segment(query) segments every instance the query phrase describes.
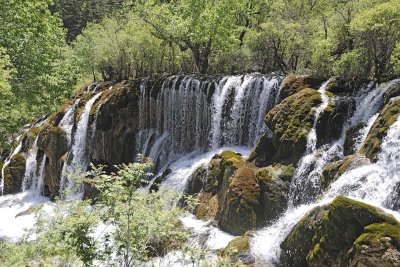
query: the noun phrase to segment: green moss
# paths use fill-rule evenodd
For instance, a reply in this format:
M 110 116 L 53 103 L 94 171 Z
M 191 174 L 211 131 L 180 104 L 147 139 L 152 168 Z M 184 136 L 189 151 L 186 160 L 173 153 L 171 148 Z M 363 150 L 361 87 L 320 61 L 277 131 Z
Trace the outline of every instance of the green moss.
M 393 224 L 385 222 L 383 223 L 377 223 L 366 226 L 365 229 L 366 233 L 364 233 L 359 237 L 357 239 L 354 243 L 357 246 L 368 243 L 375 242 L 379 242 L 379 239 L 383 237 L 390 237 L 395 243 L 395 247 L 400 247 L 400 224 L 396 223 Z
M 398 116 L 400 113 L 400 100 L 390 102 L 384 107 L 376 121 L 374 123 L 360 151 L 360 152 L 364 154 L 373 161 L 377 160 L 377 156 L 381 150 L 381 145 L 382 141 L 387 134 L 387 132 L 392 124 L 397 121 Z
M 225 248 L 225 252 L 230 255 L 235 256 L 242 252 L 247 251 L 249 248 L 249 235 L 246 233 L 245 235 L 234 239 L 228 243 L 227 247 Z
M 266 167 L 261 169 L 257 172 L 257 178 L 260 180 L 267 181 L 280 179 L 283 181 L 290 181 L 293 176 L 295 169 L 292 164 L 288 166 L 279 164 L 274 164 L 276 165 Z
M 397 242 L 399 239 L 399 224 L 395 218 L 379 209 L 370 205 L 341 196 L 339 196 L 330 204 L 322 207 L 318 207 L 314 209 L 299 221 L 282 244 L 282 264 L 289 266 L 335 266 L 354 244 L 374 238 L 376 240 L 383 236 L 388 236 L 393 238 Z
M 224 162 L 231 165 L 235 166 L 237 168 L 241 167 L 245 162 L 241 155 L 238 154 L 232 151 L 223 151 L 221 154 L 221 156 Z

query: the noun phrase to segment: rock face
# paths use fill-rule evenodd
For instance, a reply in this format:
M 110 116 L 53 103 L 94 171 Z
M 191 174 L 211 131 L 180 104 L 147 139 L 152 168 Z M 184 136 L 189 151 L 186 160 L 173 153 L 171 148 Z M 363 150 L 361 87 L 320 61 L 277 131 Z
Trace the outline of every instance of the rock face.
M 360 130 L 361 130 L 367 125 L 364 123 L 360 123 L 352 127 L 347 130 L 345 140 L 343 149 L 344 151 L 343 152 L 345 156 L 353 154 L 358 152 L 359 151 L 355 151 L 355 145 L 359 136 Z
M 263 226 L 275 219 L 284 211 L 287 206 L 287 201 L 290 182 L 294 172 L 294 166 L 286 166 L 278 164 L 264 168 L 258 168 L 247 162 L 239 155 L 230 151 L 224 151 L 221 155 L 215 155 L 207 167 L 202 166 L 197 169 L 189 180 L 189 185 L 187 186 L 186 193 L 191 194 L 199 194 L 199 203 L 194 212 L 198 219 L 208 220 L 212 219 L 217 221 L 219 226 L 224 230 L 235 235 L 242 235 L 247 231 L 253 229 L 258 226 Z
M 3 193 L 6 194 L 11 194 L 20 192 L 22 187 L 22 182 L 24 177 L 25 171 L 25 157 L 21 154 L 15 154 L 10 160 L 10 161 L 9 165 L 5 167 L 4 174 L 4 186 Z
M 400 224 L 395 218 L 372 206 L 340 196 L 330 204 L 325 206 L 315 208 L 302 219 L 293 229 L 281 245 L 282 250 L 281 259 L 283 266 L 397 266 L 399 259 Z M 362 263 L 369 263 L 365 265 Z
M 400 99 L 395 99 L 388 102 L 383 109 L 374 123 L 362 147 L 361 148 L 360 152 L 373 161 L 376 161 L 379 153 L 381 150 L 381 144 L 388 131 L 390 127 L 397 119 L 398 115 L 400 112 Z
M 124 82 L 116 85 L 112 85 L 112 90 L 105 90 L 100 99 L 92 108 L 92 116 L 97 112 L 97 117 L 93 118 L 96 130 L 93 140 L 93 145 L 91 149 L 90 160 L 95 164 L 102 164 L 111 166 L 116 164 L 127 163 L 131 162 L 135 156 L 135 135 L 138 130 L 138 100 L 140 96 L 139 82 Z

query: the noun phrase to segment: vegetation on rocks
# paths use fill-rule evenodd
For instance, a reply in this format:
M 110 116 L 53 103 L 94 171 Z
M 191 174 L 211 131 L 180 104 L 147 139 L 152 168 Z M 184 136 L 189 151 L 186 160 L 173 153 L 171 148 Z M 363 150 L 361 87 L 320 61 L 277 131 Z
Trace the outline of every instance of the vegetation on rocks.
M 400 99 L 395 99 L 394 101 L 390 101 L 382 110 L 369 132 L 367 137 L 362 146 L 360 152 L 361 153 L 365 154 L 365 156 L 373 161 L 376 161 L 378 155 L 381 150 L 381 144 L 388 131 L 390 127 L 397 119 L 398 115 L 400 112 Z
M 285 240 L 281 245 L 282 251 L 281 259 L 283 264 L 290 266 L 330 266 L 343 264 L 352 260 L 356 261 L 363 257 L 358 254 L 351 254 L 354 248 L 358 246 L 363 239 L 364 241 L 366 236 L 376 235 L 378 241 L 380 237 L 387 237 L 397 242 L 398 235 L 397 234 L 400 224 L 395 218 L 372 206 L 340 196 L 331 203 L 325 206 L 315 208 L 304 217 L 293 229 Z M 383 250 L 379 255 L 384 255 L 387 251 Z M 374 243 L 369 238 L 369 244 Z

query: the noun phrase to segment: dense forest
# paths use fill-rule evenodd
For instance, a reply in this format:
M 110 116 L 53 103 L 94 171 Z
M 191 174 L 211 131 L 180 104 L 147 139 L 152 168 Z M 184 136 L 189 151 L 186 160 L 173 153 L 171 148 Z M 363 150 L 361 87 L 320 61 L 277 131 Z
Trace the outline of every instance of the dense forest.
M 55 1 L 34 0 L 28 3 L 23 1 L 9 1 L 1 6 L 0 12 L 1 98 L 0 139 L 4 140 L 19 127 L 30 121 L 32 117 L 38 117 L 54 110 L 64 98 L 89 81 L 108 80 L 117 81 L 168 73 L 228 74 L 256 71 L 267 73 L 273 72 L 311 74 L 322 77 L 336 75 L 351 80 L 376 79 L 382 81 L 390 79 L 400 72 L 400 46 L 398 42 L 400 34 L 400 10 L 398 1 L 376 0 L 367 1 L 355 0 L 338 1 L 330 0 L 286 0 L 206 1 L 195 0 L 173 1 L 93 1 L 89 0 Z
M 249 266 L 400 266 L 400 119 L 400 0 L 28 0 L 2 0 L 0 4 L 0 167 L 1 171 L 0 222 L 0 266 L 218 266 L 222 267 Z

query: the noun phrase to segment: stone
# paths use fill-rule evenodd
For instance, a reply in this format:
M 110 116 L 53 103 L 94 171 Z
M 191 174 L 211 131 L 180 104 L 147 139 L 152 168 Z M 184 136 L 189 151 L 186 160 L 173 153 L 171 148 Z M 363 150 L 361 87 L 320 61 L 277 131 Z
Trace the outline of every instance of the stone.
M 338 196 L 328 205 L 317 207 L 312 210 L 300 220 L 281 244 L 281 263 L 285 266 L 348 266 L 348 262 L 356 261 L 356 256 L 362 242 L 368 236 L 369 244 L 374 243 L 382 237 L 388 237 L 392 240 L 394 240 L 394 244 L 398 244 L 400 229 L 400 224 L 394 217 L 375 207 L 342 196 Z M 389 250 L 379 252 L 383 255 L 387 253 L 394 254 Z
M 12 194 L 20 192 L 22 187 L 22 183 L 24 178 L 25 172 L 25 168 L 26 160 L 23 154 L 20 153 L 13 156 L 10 160 L 10 161 L 9 165 L 5 167 L 4 172 L 4 184 L 3 193 L 4 195 L 8 194 Z
M 331 184 L 335 181 L 342 175 L 346 172 L 371 163 L 370 160 L 361 154 L 355 154 L 347 156 L 340 160 L 330 163 L 326 165 L 323 171 L 321 178 L 321 189 L 324 190 L 328 188 L 330 184 Z

